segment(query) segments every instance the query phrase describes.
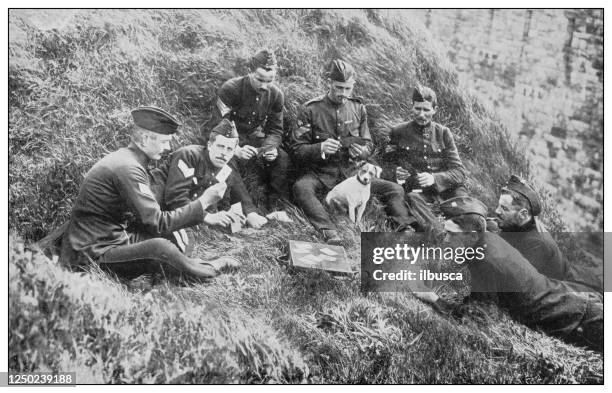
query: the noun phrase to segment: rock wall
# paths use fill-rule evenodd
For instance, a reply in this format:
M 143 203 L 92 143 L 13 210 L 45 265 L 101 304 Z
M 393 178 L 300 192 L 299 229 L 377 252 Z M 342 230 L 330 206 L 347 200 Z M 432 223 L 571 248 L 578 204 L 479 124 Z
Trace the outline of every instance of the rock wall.
M 449 58 L 455 64 L 462 79 L 485 101 L 489 102 L 512 133 L 524 143 L 531 159 L 533 175 L 539 186 L 552 197 L 570 230 L 603 230 L 603 10 L 514 10 L 410 10 L 413 17 L 420 18 L 427 30 L 446 47 Z

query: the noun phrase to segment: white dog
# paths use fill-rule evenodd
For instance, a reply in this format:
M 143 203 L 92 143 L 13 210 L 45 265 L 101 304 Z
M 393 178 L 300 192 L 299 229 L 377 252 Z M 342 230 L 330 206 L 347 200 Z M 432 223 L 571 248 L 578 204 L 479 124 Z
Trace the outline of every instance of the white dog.
M 326 203 L 331 206 L 339 206 L 344 208 L 348 208 L 349 219 L 355 223 L 360 222 L 370 196 L 371 181 L 373 177 L 379 177 L 383 169 L 365 161 L 360 161 L 357 165 L 358 171 L 356 175 L 346 179 L 342 182 L 336 185 L 327 195 L 325 199 Z

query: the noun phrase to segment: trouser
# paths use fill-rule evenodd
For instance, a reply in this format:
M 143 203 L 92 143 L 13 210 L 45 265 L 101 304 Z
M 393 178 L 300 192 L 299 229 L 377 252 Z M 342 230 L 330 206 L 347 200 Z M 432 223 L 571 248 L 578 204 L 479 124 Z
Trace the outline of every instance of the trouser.
M 170 276 L 180 276 L 184 274 L 201 278 L 213 277 L 217 274 L 210 265 L 204 264 L 202 260 L 190 258 L 184 254 L 170 240 L 163 238 L 152 238 L 141 240 L 142 236 L 135 235 L 130 240 L 130 244 L 115 247 L 107 251 L 96 260 L 102 269 L 111 271 L 122 276 L 133 277 L 146 273 L 156 273 L 161 272 Z
M 408 210 L 410 215 L 415 218 L 418 223 L 417 230 L 422 231 L 427 231 L 439 229 L 440 223 L 431 208 L 430 203 L 442 201 L 451 198 L 461 196 L 467 196 L 467 192 L 463 186 L 458 187 L 458 188 L 444 192 L 440 194 L 428 192 L 423 193 L 407 192 L 405 198 Z
M 317 176 L 311 173 L 307 173 L 300 178 L 293 186 L 294 197 L 296 203 L 304 212 L 312 224 L 317 230 L 330 229 L 334 229 L 335 225 L 331 221 L 330 217 L 318 197 L 319 194 L 325 193 L 329 192 L 331 188 L 327 187 Z M 385 210 L 387 214 L 394 222 L 397 226 L 397 230 L 401 230 L 413 224 L 417 221 L 409 215 L 404 199 L 404 193 L 402 187 L 395 183 L 377 178 L 373 178 L 371 185 L 371 194 L 376 195 L 385 206 Z
M 243 179 L 247 179 L 252 176 L 251 173 L 255 172 L 259 181 L 266 185 L 268 193 L 275 193 L 277 197 L 284 198 L 290 200 L 290 189 L 288 183 L 288 175 L 290 168 L 290 159 L 288 154 L 282 148 L 277 147 L 278 155 L 276 159 L 271 162 L 267 161 L 261 157 L 255 157 L 247 161 L 238 159 L 237 161 L 239 170 Z

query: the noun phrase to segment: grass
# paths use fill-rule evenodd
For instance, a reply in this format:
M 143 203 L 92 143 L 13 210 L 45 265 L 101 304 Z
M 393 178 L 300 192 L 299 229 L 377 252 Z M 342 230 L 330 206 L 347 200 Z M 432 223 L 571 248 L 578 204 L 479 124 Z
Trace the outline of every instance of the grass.
M 180 10 L 77 10 L 72 18 L 45 29 L 24 16 L 33 11 L 10 10 L 9 117 L 9 226 L 15 235 L 10 238 L 9 368 L 22 371 L 76 370 L 78 382 L 276 383 L 323 382 L 346 383 L 603 383 L 602 356 L 563 343 L 513 322 L 504 312 L 488 304 L 470 304 L 459 319 L 444 318 L 408 294 L 360 294 L 358 279 L 337 280 L 324 273 L 289 272 L 282 262 L 287 239 L 317 240 L 316 234 L 296 208 L 289 209 L 296 225 L 272 223 L 261 232 L 249 231 L 235 235 L 213 230 L 200 233 L 199 256 L 230 254 L 245 264 L 236 274 L 220 276 L 211 283 L 191 285 L 148 278 L 123 283 L 95 270 L 86 274 L 67 271 L 31 249 L 30 245 L 66 220 L 84 174 L 103 155 L 127 144 L 131 107 L 155 104 L 177 115 L 184 126 L 177 145 L 194 142 L 208 125 L 216 88 L 229 77 L 244 74 L 246 58 L 263 46 L 274 49 L 280 62 L 279 83 L 286 96 L 285 131 L 294 128 L 299 104 L 325 91 L 324 64 L 336 55 L 354 64 L 359 76 L 356 92 L 368 102 L 369 126 L 380 148 L 388 126 L 406 118 L 412 86 L 418 81 L 438 91 L 441 107 L 436 120 L 453 128 L 461 155 L 472 174 L 468 188 L 491 207 L 498 185 L 511 173 L 529 174 L 527 161 L 498 120 L 458 83 L 457 75 L 431 39 L 403 16 L 370 10 Z M 359 263 L 359 231 L 343 223 L 341 232 L 351 261 Z M 376 203 L 365 214 L 365 227 L 380 230 L 386 227 Z M 563 224 L 548 205 L 545 219 L 556 228 Z

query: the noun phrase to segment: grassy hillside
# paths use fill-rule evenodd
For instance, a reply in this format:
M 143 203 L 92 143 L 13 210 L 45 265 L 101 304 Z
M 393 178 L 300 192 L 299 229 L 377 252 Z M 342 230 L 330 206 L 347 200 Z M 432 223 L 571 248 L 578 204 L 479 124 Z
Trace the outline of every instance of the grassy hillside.
M 295 225 L 271 224 L 262 232 L 247 231 L 235 236 L 212 230 L 201 234 L 199 255 L 227 254 L 240 258 L 246 265 L 238 273 L 220 277 L 212 283 L 188 286 L 152 282 L 146 279 L 122 285 L 98 273 L 83 275 L 65 271 L 38 254 L 25 253 L 20 241 L 12 237 L 10 303 L 10 368 L 22 370 L 76 370 L 86 381 L 139 382 L 354 382 L 382 383 L 465 382 L 602 382 L 602 357 L 568 346 L 510 321 L 504 313 L 488 305 L 470 306 L 459 320 L 440 317 L 409 294 L 361 295 L 357 280 L 336 280 L 325 274 L 290 273 L 279 263 L 288 239 L 315 240 L 315 232 L 294 209 Z M 367 100 L 370 127 L 378 144 L 388 126 L 406 118 L 412 86 L 418 81 L 438 91 L 441 108 L 436 119 L 452 128 L 462 156 L 473 176 L 468 187 L 491 206 L 496 187 L 511 172 L 528 174 L 527 162 L 495 117 L 461 87 L 452 68 L 429 39 L 402 16 L 374 11 L 291 10 L 151 11 L 113 10 L 70 11 L 14 11 L 10 12 L 9 117 L 9 213 L 11 230 L 27 242 L 36 241 L 67 218 L 84 174 L 101 156 L 127 143 L 130 120 L 129 109 L 139 105 L 157 105 L 177 115 L 184 125 L 179 144 L 195 141 L 208 122 L 216 88 L 229 77 L 244 74 L 246 58 L 263 46 L 275 49 L 281 67 L 278 82 L 286 94 L 286 131 L 294 127 L 298 105 L 325 91 L 323 67 L 331 57 L 340 57 L 354 64 L 359 76 L 356 92 Z M 357 230 L 348 226 L 342 232 L 350 258 L 358 264 L 359 242 Z M 366 227 L 382 227 L 376 205 L 366 213 Z M 558 216 L 547 210 L 547 219 L 559 226 Z

